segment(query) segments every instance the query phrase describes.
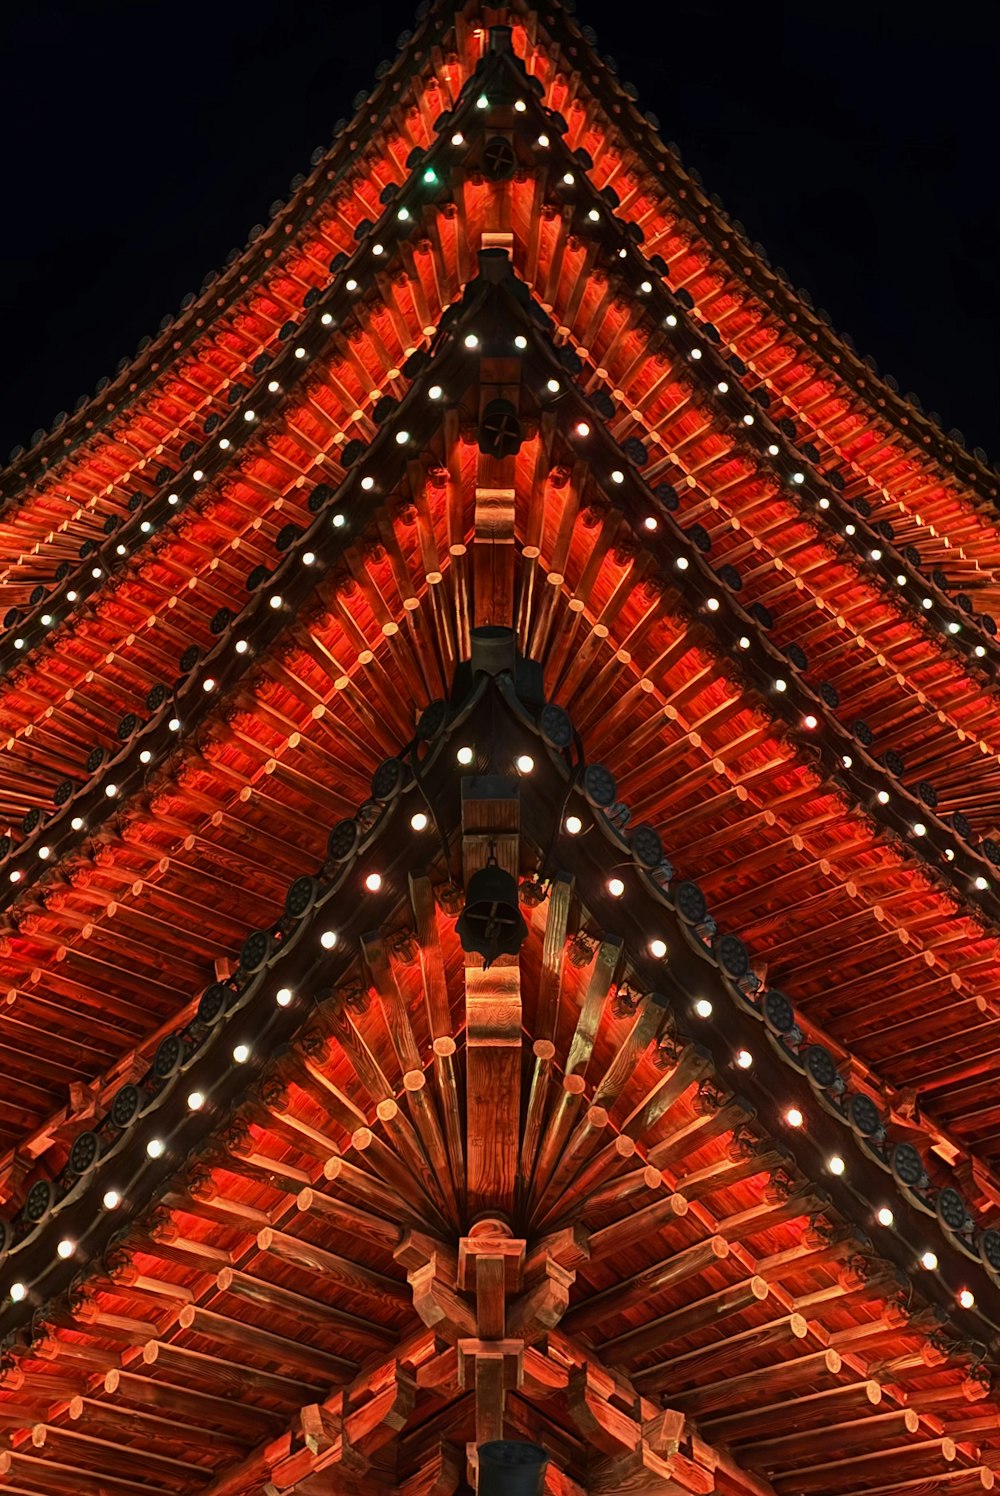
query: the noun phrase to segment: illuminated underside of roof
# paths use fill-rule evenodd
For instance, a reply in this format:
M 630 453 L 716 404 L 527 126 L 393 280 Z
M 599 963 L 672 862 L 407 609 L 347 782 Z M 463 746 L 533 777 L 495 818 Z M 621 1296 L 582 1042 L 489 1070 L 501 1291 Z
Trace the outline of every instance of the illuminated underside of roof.
M 0 1492 L 97 1496 L 460 1492 L 475 1475 L 476 1446 L 505 1434 L 544 1446 L 549 1492 L 745 1492 L 754 1496 L 991 1489 L 1000 1446 L 994 1379 L 1000 1324 L 1000 1108 L 997 1092 L 1000 903 L 991 885 L 998 767 L 992 477 L 878 382 L 781 283 L 665 152 L 566 14 L 431 9 L 356 120 L 243 257 L 106 392 L 10 472 L 0 530 L 3 879 L 0 1160 Z M 486 967 L 467 939 L 485 867 L 496 881 L 489 935 L 514 944 Z

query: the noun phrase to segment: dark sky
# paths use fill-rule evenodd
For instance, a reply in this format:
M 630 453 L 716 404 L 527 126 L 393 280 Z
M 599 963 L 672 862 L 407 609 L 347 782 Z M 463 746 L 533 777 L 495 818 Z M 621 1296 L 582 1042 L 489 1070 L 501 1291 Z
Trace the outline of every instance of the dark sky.
M 932 7 L 894 0 L 741 0 L 670 0 L 648 9 L 618 0 L 581 0 L 577 10 L 662 122 L 662 130 L 750 232 L 856 343 L 969 441 L 1000 459 L 997 281 L 1000 120 L 994 98 L 1000 31 L 995 7 L 973 0 Z M 412 17 L 417 0 L 200 0 L 79 0 L 74 4 L 5 5 L 0 23 L 0 135 L 5 159 L 0 257 L 5 355 L 0 408 L 0 458 L 98 382 L 239 244 L 332 130 Z

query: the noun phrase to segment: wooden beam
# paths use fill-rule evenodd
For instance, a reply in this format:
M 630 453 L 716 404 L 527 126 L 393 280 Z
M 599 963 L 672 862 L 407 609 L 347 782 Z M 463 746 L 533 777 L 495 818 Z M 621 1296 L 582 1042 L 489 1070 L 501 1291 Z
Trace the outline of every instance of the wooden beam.
M 699 1424 L 713 1442 L 733 1442 L 739 1439 L 774 1433 L 781 1433 L 790 1428 L 816 1428 L 842 1417 L 845 1410 L 865 1411 L 880 1404 L 883 1390 L 876 1380 L 863 1380 L 843 1384 L 823 1391 L 740 1409 L 714 1417 L 709 1409 L 706 1417 L 699 1416 Z M 725 1402 L 715 1406 L 726 1407 Z
M 663 1348 L 665 1344 L 677 1343 L 690 1334 L 721 1322 L 730 1316 L 742 1312 L 767 1298 L 770 1289 L 764 1279 L 754 1276 L 721 1289 L 704 1298 L 690 1302 L 633 1330 L 601 1343 L 601 1354 L 610 1362 L 626 1361 Z
M 723 1238 L 715 1236 L 686 1248 L 660 1263 L 597 1294 L 590 1296 L 566 1317 L 565 1328 L 570 1334 L 588 1329 L 637 1305 L 647 1302 L 655 1295 L 681 1283 L 723 1260 L 729 1255 L 729 1247 Z

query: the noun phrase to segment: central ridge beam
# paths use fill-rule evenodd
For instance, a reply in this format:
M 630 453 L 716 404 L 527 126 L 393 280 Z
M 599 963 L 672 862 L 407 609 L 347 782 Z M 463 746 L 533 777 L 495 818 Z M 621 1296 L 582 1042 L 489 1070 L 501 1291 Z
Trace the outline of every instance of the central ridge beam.
M 470 1218 L 487 1209 L 510 1213 L 514 1208 L 519 1151 L 522 1026 L 521 983 L 518 956 L 501 955 L 488 970 L 478 954 L 465 954 L 467 1062 L 467 1196 Z M 499 866 L 517 881 L 520 798 L 516 780 L 478 775 L 464 778 L 462 786 L 463 867 L 466 890 L 474 873 L 484 867 L 493 854 Z

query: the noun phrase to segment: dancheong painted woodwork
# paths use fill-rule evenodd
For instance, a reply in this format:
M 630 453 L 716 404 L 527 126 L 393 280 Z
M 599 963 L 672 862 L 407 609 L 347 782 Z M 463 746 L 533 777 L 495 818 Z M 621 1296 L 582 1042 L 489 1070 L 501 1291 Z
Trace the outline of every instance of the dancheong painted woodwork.
M 1000 1461 L 1000 899 L 996 476 L 864 362 L 685 170 L 567 6 L 479 6 L 431 5 L 272 219 L 94 396 L 11 459 L 0 514 L 0 808 L 7 831 L 0 846 L 0 1491 L 22 1496 L 441 1496 L 477 1489 L 570 1496 L 894 1496 L 991 1490 Z

